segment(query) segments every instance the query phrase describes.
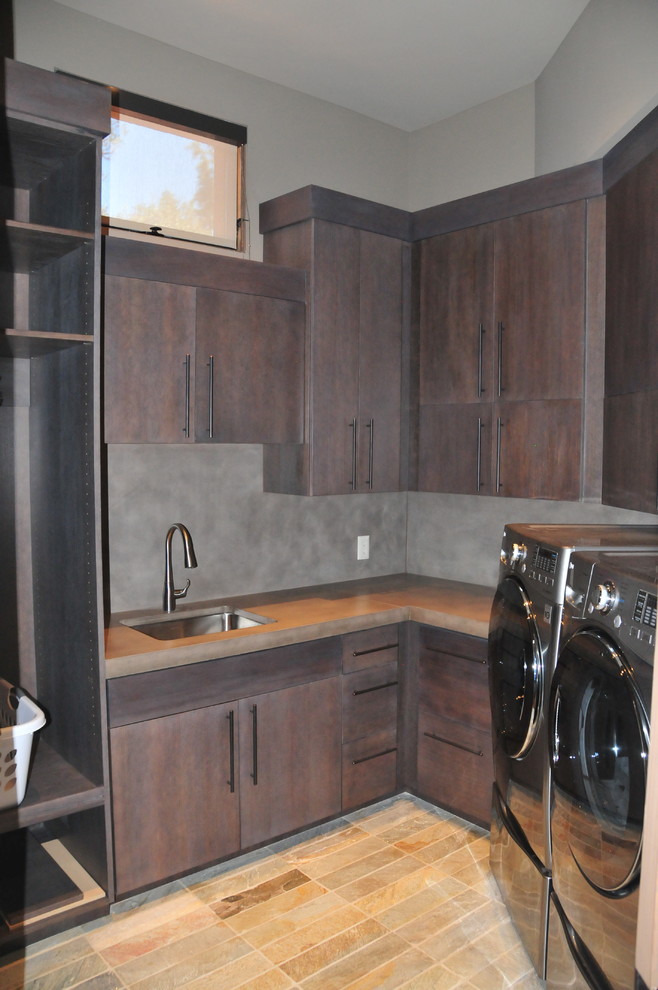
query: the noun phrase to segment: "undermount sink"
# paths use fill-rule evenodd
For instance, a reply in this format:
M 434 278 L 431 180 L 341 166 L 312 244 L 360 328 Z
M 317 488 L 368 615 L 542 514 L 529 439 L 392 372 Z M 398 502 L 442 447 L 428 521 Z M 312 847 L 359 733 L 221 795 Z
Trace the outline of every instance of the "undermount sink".
M 190 611 L 166 616 L 152 616 L 121 620 L 123 624 L 158 640 L 175 640 L 194 636 L 226 632 L 275 622 L 277 620 L 227 606 L 210 609 Z

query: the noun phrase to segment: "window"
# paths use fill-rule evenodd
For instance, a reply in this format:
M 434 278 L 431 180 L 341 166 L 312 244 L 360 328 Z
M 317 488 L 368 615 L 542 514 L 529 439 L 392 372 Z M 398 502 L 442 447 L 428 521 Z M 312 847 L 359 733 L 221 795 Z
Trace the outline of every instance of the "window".
M 212 244 L 241 250 L 241 217 L 244 153 L 247 128 L 132 94 L 113 90 L 112 129 L 103 146 L 102 189 L 102 210 L 104 221 L 111 227 Z

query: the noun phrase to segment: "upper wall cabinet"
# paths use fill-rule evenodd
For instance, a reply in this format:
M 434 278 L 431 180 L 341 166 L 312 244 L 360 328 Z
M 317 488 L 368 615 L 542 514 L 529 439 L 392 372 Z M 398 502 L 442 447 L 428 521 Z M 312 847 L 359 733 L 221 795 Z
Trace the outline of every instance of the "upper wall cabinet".
M 425 239 L 421 246 L 419 436 L 419 490 L 508 496 L 578 499 L 581 491 L 582 407 L 585 359 L 586 243 L 586 204 L 581 200 Z
M 658 151 L 654 151 L 613 185 L 607 195 L 607 240 L 605 400 L 603 483 L 603 501 L 607 504 L 652 513 L 658 510 L 658 278 Z
M 310 277 L 307 329 L 306 435 L 304 445 L 271 447 L 264 451 L 264 480 L 266 490 L 299 494 L 331 494 L 392 491 L 405 487 L 401 453 L 404 425 L 403 396 L 405 392 L 404 349 L 404 325 L 409 247 L 401 236 L 400 212 L 313 187 L 261 206 L 261 228 L 265 233 L 265 260 L 306 269 Z M 301 194 L 316 192 L 325 199 L 298 207 Z M 364 218 L 363 204 L 372 206 L 375 214 Z
M 105 438 L 108 443 L 193 442 L 252 443 L 299 443 L 303 437 L 305 273 L 156 243 L 142 243 L 110 237 L 105 239 L 104 294 L 105 390 Z

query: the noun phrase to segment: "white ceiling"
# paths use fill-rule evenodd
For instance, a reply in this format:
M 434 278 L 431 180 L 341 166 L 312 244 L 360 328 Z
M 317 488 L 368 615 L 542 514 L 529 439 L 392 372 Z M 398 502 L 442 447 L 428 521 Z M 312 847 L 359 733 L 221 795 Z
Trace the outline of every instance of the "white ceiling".
M 588 0 L 108 0 L 58 0 L 66 6 L 224 64 L 320 98 L 410 132 L 535 81 L 587 5 Z

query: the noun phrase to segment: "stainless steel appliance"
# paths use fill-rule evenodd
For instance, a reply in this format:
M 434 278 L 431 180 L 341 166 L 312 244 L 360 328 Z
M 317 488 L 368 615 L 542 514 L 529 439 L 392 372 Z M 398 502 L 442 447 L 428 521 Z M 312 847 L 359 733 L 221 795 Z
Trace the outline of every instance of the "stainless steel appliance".
M 527 525 L 506 525 L 503 535 L 499 581 L 492 607 L 489 638 L 489 658 L 494 757 L 494 777 L 491 838 L 491 868 L 508 908 L 538 974 L 545 978 L 552 862 L 549 816 L 550 773 L 547 727 L 547 710 L 550 684 L 560 642 L 564 600 L 569 593 L 572 556 L 575 550 L 658 548 L 658 527 Z
M 565 606 L 565 635 L 554 673 L 549 702 L 549 728 L 552 775 L 551 829 L 553 861 L 553 886 L 546 984 L 552 990 L 627 990 L 634 986 L 635 945 L 649 733 L 658 583 L 658 553 L 604 554 L 574 554 L 569 596 Z

